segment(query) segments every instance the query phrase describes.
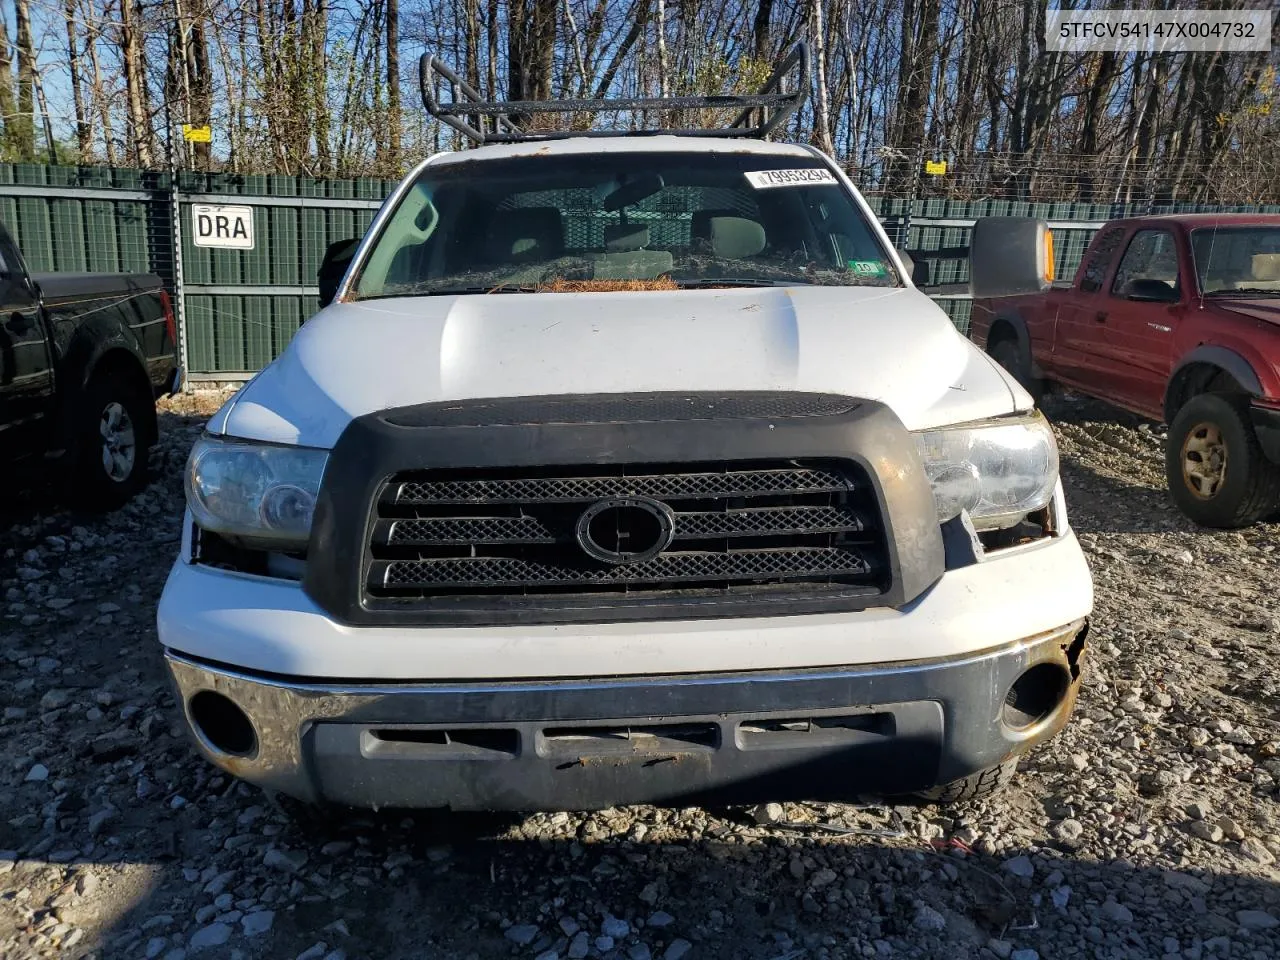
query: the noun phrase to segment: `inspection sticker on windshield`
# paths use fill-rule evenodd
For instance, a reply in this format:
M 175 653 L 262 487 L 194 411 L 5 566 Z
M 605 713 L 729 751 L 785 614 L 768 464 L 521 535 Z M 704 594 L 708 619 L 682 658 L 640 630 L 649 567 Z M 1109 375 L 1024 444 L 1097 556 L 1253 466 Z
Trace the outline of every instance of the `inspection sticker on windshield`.
M 848 269 L 855 273 L 862 275 L 875 276 L 880 276 L 886 274 L 886 268 L 882 262 L 873 260 L 847 260 Z
M 793 186 L 816 185 L 832 185 L 838 182 L 830 170 L 822 168 L 804 168 L 800 169 L 749 171 L 743 173 L 753 188 L 758 189 Z

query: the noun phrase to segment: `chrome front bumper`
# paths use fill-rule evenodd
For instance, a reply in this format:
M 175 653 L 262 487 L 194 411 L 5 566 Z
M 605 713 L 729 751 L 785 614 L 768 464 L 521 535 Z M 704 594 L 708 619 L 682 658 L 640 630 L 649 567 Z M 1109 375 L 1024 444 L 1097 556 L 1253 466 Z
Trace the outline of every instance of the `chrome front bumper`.
M 838 799 L 921 790 L 991 767 L 1055 734 L 1067 721 L 1078 689 L 1086 621 L 1079 621 L 1024 641 L 957 659 L 797 671 L 583 680 L 346 685 L 254 676 L 168 652 L 165 657 L 188 726 L 205 757 L 234 776 L 301 799 L 359 806 L 448 807 L 459 809 L 592 809 L 627 803 L 754 802 L 779 799 Z M 1062 680 L 1040 716 L 1010 715 L 1009 690 L 1035 666 Z M 252 726 L 252 736 L 237 743 L 225 733 L 226 701 L 234 704 Z

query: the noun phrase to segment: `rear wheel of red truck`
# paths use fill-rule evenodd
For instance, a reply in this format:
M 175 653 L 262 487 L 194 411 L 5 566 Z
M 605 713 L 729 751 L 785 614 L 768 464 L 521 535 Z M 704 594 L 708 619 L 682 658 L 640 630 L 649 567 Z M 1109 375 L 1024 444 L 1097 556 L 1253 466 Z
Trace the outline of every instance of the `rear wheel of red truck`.
M 1203 394 L 1192 398 L 1178 411 L 1170 427 L 1166 450 L 1166 475 L 1171 495 L 1180 510 L 1197 524 L 1217 528 L 1236 528 L 1250 525 L 1276 510 L 1280 503 L 1280 467 L 1266 459 L 1252 427 L 1246 398 L 1217 394 Z

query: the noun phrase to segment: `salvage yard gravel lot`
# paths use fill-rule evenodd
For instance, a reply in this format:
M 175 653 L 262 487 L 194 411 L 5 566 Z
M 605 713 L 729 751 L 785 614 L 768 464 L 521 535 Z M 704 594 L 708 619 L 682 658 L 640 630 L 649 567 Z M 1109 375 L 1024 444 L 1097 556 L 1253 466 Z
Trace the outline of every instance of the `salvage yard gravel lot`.
M 997 798 L 958 808 L 791 804 L 757 810 L 624 808 L 586 815 L 440 816 L 386 812 L 299 827 L 260 792 L 222 775 L 197 757 L 178 729 L 155 635 L 154 608 L 178 543 L 182 463 L 217 399 L 180 397 L 165 404 L 152 485 L 126 509 L 105 517 L 78 517 L 36 497 L 8 498 L 0 523 L 0 743 L 0 957 L 199 958 L 556 958 L 809 960 L 863 957 L 1275 958 L 1280 955 L 1280 725 L 1280 575 L 1280 525 L 1231 532 L 1197 530 L 1172 509 L 1162 483 L 1163 429 L 1082 399 L 1052 399 L 1070 510 L 1095 576 L 1097 606 L 1079 711 L 1065 733 L 1027 758 L 1013 788 Z

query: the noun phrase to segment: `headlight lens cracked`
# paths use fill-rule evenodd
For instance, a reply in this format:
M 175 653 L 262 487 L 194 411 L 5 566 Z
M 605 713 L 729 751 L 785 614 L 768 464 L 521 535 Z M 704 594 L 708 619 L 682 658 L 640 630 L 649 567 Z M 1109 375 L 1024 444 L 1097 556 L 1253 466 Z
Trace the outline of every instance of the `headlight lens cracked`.
M 236 538 L 302 545 L 309 537 L 315 504 L 329 451 L 303 447 L 203 437 L 196 443 L 189 458 L 185 478 L 186 500 L 198 525 L 206 530 Z
M 1059 457 L 1051 429 L 1041 414 L 1026 415 L 918 433 L 914 436 L 933 490 L 939 523 L 967 511 L 977 529 L 990 529 L 1011 526 L 1027 514 L 1047 506 L 1053 499 L 1059 472 Z

